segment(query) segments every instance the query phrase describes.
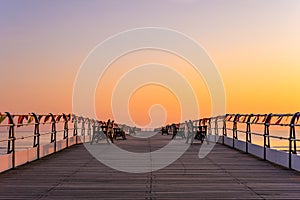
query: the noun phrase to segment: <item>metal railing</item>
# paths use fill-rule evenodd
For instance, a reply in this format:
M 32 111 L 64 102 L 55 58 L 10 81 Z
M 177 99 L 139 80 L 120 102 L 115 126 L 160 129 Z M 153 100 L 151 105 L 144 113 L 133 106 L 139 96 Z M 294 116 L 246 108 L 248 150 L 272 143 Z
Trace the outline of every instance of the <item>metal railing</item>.
M 12 114 L 8 112 L 0 113 L 0 149 L 2 150 L 1 154 L 11 156 L 11 164 L 9 164 L 10 168 L 16 168 L 16 153 L 25 149 L 30 149 L 34 151 L 35 158 L 32 160 L 36 160 L 48 154 L 41 152 L 41 148 L 43 148 L 43 141 L 45 145 L 50 144 L 53 151 L 49 153 L 51 154 L 75 144 L 90 141 L 92 134 L 92 126 L 98 126 L 101 122 L 96 120 L 74 115 L 75 114 L 57 114 L 55 115 L 51 113 L 47 114 L 38 114 L 32 113 L 23 115 L 21 114 Z M 16 145 L 17 141 L 23 144 L 21 145 Z M 2 151 L 6 149 L 6 152 Z
M 288 142 L 287 149 L 282 151 L 288 152 L 289 156 L 289 163 L 288 165 L 291 169 L 292 161 L 292 155 L 297 153 L 297 142 L 300 142 L 300 139 L 297 139 L 296 128 L 300 128 L 300 113 L 298 112 L 291 114 L 229 114 L 208 118 L 204 118 L 193 121 L 194 126 L 206 125 L 208 129 L 208 135 L 214 135 L 223 136 L 221 143 L 224 144 L 225 137 L 232 138 L 232 142 L 231 146 L 235 149 L 236 141 L 241 139 L 241 133 L 246 144 L 245 151 L 249 154 L 249 144 L 253 144 L 253 136 L 261 138 L 261 141 L 257 141 L 258 145 L 262 145 L 263 149 L 263 159 L 266 160 L 266 156 L 267 148 L 272 148 L 271 144 L 271 140 L 274 139 Z M 285 131 L 286 135 L 274 134 L 272 133 L 276 132 L 278 127 L 286 127 Z M 259 127 L 263 128 L 262 131 L 257 131 Z M 253 129 L 254 125 L 256 128 L 256 130 Z M 274 130 L 270 131 L 271 127 Z
M 103 122 L 72 114 L 38 114 L 32 113 L 24 115 L 7 113 L 0 113 L 0 150 L 6 149 L 6 155 L 11 155 L 11 168 L 16 167 L 16 153 L 20 149 L 16 142 L 31 139 L 31 144 L 25 147 L 35 150 L 35 160 L 46 155 L 41 150 L 43 140 L 47 144 L 51 144 L 53 149 L 52 154 L 71 145 L 91 141 L 92 137 L 92 131 L 94 127 L 98 127 Z M 296 128 L 300 128 L 300 112 L 291 114 L 229 114 L 207 118 L 204 118 L 192 121 L 194 126 L 207 126 L 207 136 L 213 135 L 222 136 L 222 141 L 223 145 L 225 137 L 232 138 L 232 142 L 231 146 L 235 148 L 237 140 L 244 140 L 246 145 L 245 150 L 248 154 L 249 150 L 249 145 L 254 143 L 253 137 L 261 138 L 257 143 L 263 147 L 263 159 L 266 159 L 266 153 L 268 148 L 272 148 L 272 139 L 288 142 L 286 151 L 289 153 L 289 166 L 291 169 L 292 155 L 297 153 L 297 142 L 300 142 L 297 136 Z M 277 135 L 272 132 L 274 127 L 285 127 L 286 135 Z M 50 137 L 49 140 L 45 140 L 46 135 Z M 258 127 L 263 131 L 257 131 Z M 25 130 L 19 130 L 23 128 Z

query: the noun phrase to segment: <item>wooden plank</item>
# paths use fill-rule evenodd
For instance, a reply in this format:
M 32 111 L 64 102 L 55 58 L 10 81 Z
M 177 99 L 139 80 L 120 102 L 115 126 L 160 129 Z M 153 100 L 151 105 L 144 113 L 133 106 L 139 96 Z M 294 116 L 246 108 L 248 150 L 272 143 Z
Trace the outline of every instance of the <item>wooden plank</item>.
M 198 152 L 201 145 L 195 143 L 175 162 L 163 169 L 150 173 L 134 174 L 116 171 L 102 164 L 90 155 L 83 145 L 77 145 L 18 168 L 0 174 L 0 199 L 72 199 L 76 198 L 81 199 L 93 198 L 98 199 L 214 199 L 300 199 L 300 173 L 267 162 L 250 155 L 237 151 L 225 146 L 217 144 L 209 155 L 203 159 L 198 159 Z M 134 138 L 129 136 L 127 140 L 116 140 L 116 144 L 126 150 L 137 152 L 145 152 L 154 151 L 162 147 L 170 141 L 171 135 L 157 135 L 149 139 Z

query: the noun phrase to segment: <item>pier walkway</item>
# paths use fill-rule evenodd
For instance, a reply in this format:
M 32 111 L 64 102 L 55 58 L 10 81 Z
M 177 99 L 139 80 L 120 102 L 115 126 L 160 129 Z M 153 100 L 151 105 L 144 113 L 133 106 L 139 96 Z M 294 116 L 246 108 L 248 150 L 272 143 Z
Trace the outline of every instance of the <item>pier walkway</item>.
M 203 159 L 198 159 L 198 152 L 201 144 L 195 143 L 175 162 L 163 169 L 149 173 L 134 174 L 117 171 L 106 166 L 91 156 L 82 144 L 76 145 L 41 159 L 5 172 L 0 175 L 0 199 L 86 199 L 90 198 L 96 199 L 208 199 L 300 199 L 300 173 L 295 171 L 278 166 L 248 154 L 230 148 L 220 144 L 216 144 L 213 150 Z M 136 152 L 146 152 L 153 151 L 163 146 L 170 141 L 170 136 L 157 134 L 153 137 L 145 139 L 130 137 L 126 140 L 118 140 L 114 143 L 124 149 Z

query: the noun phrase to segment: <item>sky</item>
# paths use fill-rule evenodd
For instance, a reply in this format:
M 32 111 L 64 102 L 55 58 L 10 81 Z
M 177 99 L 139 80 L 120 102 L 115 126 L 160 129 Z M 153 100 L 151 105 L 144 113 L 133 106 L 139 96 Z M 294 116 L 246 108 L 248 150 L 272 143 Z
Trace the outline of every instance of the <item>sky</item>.
M 226 97 L 226 113 L 292 113 L 300 111 L 299 79 L 300 75 L 300 1 L 296 0 L 213 0 L 209 1 L 195 0 L 88 0 L 41 0 L 0 0 L 0 72 L 1 82 L 0 87 L 1 95 L 0 112 L 25 113 L 31 112 L 42 113 L 68 113 L 73 112 L 72 102 L 75 81 L 81 66 L 89 54 L 97 45 L 113 35 L 127 30 L 146 27 L 157 27 L 171 29 L 187 35 L 203 47 L 217 68 L 222 79 Z M 190 63 L 167 52 L 151 50 L 143 50 L 138 52 L 132 52 L 114 61 L 100 80 L 95 93 L 95 114 L 100 119 L 114 118 L 111 103 L 113 90 L 124 74 L 137 66 L 149 63 L 159 63 L 171 67 L 188 81 L 194 92 L 198 103 L 200 116 L 212 116 L 212 99 L 204 78 L 193 72 Z M 127 104 L 130 116 L 138 125 L 150 124 L 149 113 L 153 107 L 153 117 L 168 122 L 183 120 L 180 116 L 184 111 L 180 107 L 182 102 L 172 90 L 157 84 L 142 85 L 133 92 Z M 124 103 L 123 99 L 116 99 L 117 106 Z M 198 117 L 191 113 L 190 118 Z M 84 94 L 81 101 L 84 102 Z

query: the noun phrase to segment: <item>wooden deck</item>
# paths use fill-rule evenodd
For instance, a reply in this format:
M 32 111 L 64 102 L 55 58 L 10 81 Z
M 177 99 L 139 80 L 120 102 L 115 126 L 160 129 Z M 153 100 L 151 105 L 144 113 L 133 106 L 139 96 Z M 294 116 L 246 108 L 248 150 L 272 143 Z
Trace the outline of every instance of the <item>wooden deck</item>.
M 198 159 L 198 151 L 201 144 L 193 144 L 182 157 L 172 164 L 165 168 L 151 173 L 133 174 L 113 170 L 93 158 L 87 151 L 83 145 L 78 145 L 7 172 L 0 174 L 0 199 L 82 199 L 92 198 L 99 199 L 212 199 L 300 199 L 300 173 L 277 166 L 249 155 L 218 144 L 208 156 L 203 159 Z M 169 141 L 171 136 L 156 135 L 150 139 L 138 139 L 130 137 L 125 141 L 120 140 L 116 142 L 122 148 L 137 152 L 149 152 L 161 147 Z

